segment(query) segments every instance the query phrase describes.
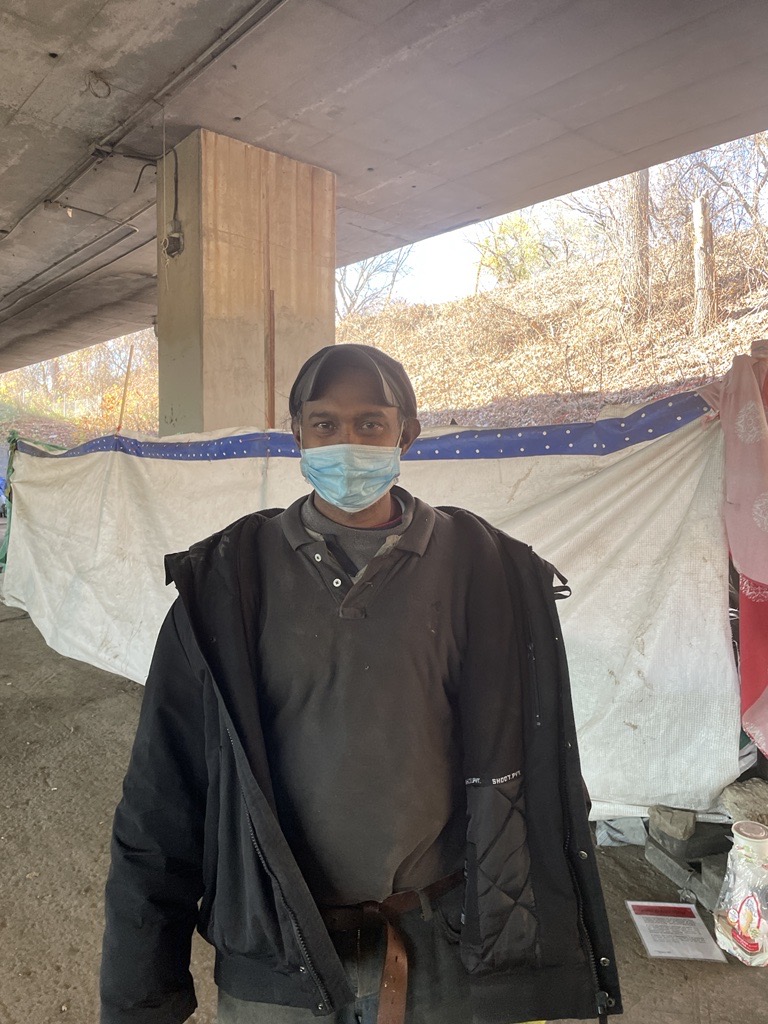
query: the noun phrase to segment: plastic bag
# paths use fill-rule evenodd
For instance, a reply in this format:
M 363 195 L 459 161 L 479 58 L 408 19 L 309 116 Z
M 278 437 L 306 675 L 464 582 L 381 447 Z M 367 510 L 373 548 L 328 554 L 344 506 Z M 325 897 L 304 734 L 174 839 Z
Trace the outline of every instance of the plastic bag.
M 734 847 L 729 854 L 726 875 L 714 914 L 716 940 L 721 948 L 750 966 L 768 966 L 768 827 L 755 822 L 743 821 L 733 824 Z

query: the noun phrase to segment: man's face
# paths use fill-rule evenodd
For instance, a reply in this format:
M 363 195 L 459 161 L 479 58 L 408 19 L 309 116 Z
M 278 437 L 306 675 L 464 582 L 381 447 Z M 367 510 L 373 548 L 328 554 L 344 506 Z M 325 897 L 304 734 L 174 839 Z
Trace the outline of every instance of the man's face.
M 404 452 L 419 433 L 418 420 L 403 421 L 402 415 L 398 409 L 381 404 L 380 389 L 373 374 L 363 368 L 344 367 L 330 379 L 319 397 L 303 404 L 300 417 L 294 421 L 293 430 L 297 443 L 306 448 L 340 444 L 358 444 L 394 447 L 399 443 Z

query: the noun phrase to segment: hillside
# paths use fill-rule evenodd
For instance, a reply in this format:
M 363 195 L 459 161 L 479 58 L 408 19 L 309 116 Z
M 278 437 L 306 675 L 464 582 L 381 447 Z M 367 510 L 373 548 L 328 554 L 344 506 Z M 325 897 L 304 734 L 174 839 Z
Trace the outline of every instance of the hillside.
M 17 432 L 19 436 L 67 448 L 75 446 L 88 438 L 88 432 L 76 423 L 56 416 L 46 416 L 9 402 L 0 401 L 0 477 L 5 477 L 8 454 L 8 437 L 12 430 Z
M 634 404 L 692 388 L 727 372 L 734 354 L 749 352 L 752 340 L 768 336 L 768 277 L 755 253 L 766 251 L 746 233 L 717 241 L 719 322 L 702 337 L 692 334 L 693 286 L 688 249 L 654 250 L 650 319 L 640 327 L 631 325 L 621 302 L 621 267 L 616 260 L 590 264 L 562 261 L 520 283 L 440 305 L 390 304 L 377 314 L 350 316 L 338 324 L 337 341 L 374 344 L 402 361 L 412 376 L 425 426 L 458 424 L 496 427 L 592 420 L 606 404 Z M 0 450 L 11 428 L 26 437 L 67 447 L 115 430 L 122 392 L 128 348 L 134 344 L 135 357 L 126 406 L 125 429 L 151 433 L 157 430 L 157 345 L 153 332 L 147 331 L 59 358 L 49 374 L 32 367 L 2 375 L 0 393 Z M 45 410 L 78 407 L 87 395 L 97 411 L 76 421 Z M 47 391 L 38 382 L 48 380 Z
M 0 443 L 5 443 L 10 432 L 14 430 L 22 437 L 41 441 L 66 448 L 72 447 L 88 439 L 89 435 L 78 423 L 51 415 L 47 416 L 9 403 L 0 403 Z
M 692 335 L 692 282 L 673 277 L 653 284 L 651 319 L 640 328 L 629 325 L 621 304 L 618 286 L 620 266 L 610 261 L 592 267 L 561 264 L 517 285 L 434 306 L 394 304 L 375 314 L 348 318 L 339 325 L 337 341 L 374 344 L 402 361 L 411 374 L 423 414 L 423 425 L 444 425 L 455 419 L 459 424 L 485 426 L 526 425 L 595 419 L 604 404 L 637 403 L 692 388 L 727 372 L 734 354 L 749 352 L 752 339 L 768 336 L 768 286 L 756 291 L 750 284 L 753 274 L 720 249 L 719 324 L 704 336 Z

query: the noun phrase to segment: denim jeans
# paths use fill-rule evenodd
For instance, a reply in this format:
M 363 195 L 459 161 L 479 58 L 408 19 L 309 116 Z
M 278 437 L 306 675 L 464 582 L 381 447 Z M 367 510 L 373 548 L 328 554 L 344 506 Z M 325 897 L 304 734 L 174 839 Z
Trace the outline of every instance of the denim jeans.
M 472 1024 L 468 981 L 459 957 L 458 936 L 463 886 L 459 887 L 434 900 L 432 918 L 425 920 L 419 907 L 400 916 L 399 922 L 408 953 L 409 967 L 406 1024 Z M 219 989 L 218 1024 L 357 1024 L 375 1024 L 378 1007 L 378 991 L 385 951 L 383 930 L 364 931 L 333 934 L 334 941 L 356 997 L 354 1001 L 332 1015 L 318 1018 L 308 1009 L 236 1000 Z

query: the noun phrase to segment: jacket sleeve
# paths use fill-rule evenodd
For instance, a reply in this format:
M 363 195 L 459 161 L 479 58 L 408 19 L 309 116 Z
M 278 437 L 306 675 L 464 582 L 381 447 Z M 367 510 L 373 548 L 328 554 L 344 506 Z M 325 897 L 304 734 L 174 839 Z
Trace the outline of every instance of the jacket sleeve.
M 180 634 L 192 636 L 182 604 L 177 600 L 165 620 L 158 638 L 147 682 L 137 731 L 120 803 L 115 814 L 111 851 L 111 866 L 106 887 L 106 921 L 101 972 L 101 1024 L 180 1024 L 193 1013 L 197 1004 L 189 967 L 192 938 L 203 888 L 202 856 L 207 776 L 205 753 L 202 679 L 192 671 Z

